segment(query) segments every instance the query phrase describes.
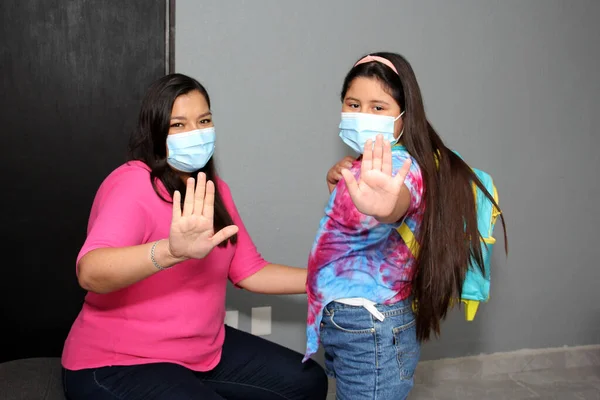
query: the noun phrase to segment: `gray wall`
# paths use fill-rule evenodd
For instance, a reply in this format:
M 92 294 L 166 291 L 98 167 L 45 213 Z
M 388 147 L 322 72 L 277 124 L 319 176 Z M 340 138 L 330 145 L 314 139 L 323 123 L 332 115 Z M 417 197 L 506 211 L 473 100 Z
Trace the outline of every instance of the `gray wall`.
M 328 195 L 324 177 L 329 167 L 346 153 L 345 145 L 337 138 L 340 108 L 339 93 L 344 75 L 361 54 L 385 49 L 402 53 L 411 61 L 421 85 L 429 118 L 445 140 L 473 165 L 494 175 L 508 223 L 510 255 L 504 259 L 500 241 L 494 255 L 491 301 L 482 307 L 475 321 L 469 324 L 455 311 L 444 325 L 442 338 L 424 346 L 424 359 L 522 349 L 600 343 L 600 306 L 595 293 L 600 282 L 599 255 L 596 232 L 600 219 L 596 204 L 600 196 L 597 173 L 600 169 L 598 124 L 592 124 L 592 117 L 600 112 L 600 23 L 600 2 L 592 0 L 566 1 L 547 0 L 511 1 L 305 1 L 298 3 L 270 0 L 224 2 L 215 0 L 178 0 L 176 14 L 176 71 L 192 75 L 205 83 L 212 97 L 218 137 L 216 157 L 222 175 L 230 185 L 243 219 L 263 255 L 270 261 L 304 267 Z M 272 297 L 249 294 L 230 288 L 227 307 L 242 310 L 241 328 L 249 330 L 249 309 L 256 305 L 273 305 L 274 330 L 269 339 L 303 352 L 306 305 L 304 296 Z

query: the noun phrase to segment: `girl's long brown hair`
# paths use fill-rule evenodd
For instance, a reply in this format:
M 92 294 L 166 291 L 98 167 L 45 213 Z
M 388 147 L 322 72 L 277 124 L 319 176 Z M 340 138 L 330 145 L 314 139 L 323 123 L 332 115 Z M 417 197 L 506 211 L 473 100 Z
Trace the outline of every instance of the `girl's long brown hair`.
M 396 67 L 398 74 L 384 64 L 374 61 L 361 64 L 352 68 L 345 79 L 341 95 L 342 102 L 350 85 L 357 76 L 378 79 L 404 112 L 402 143 L 420 167 L 424 183 L 424 216 L 422 224 L 416 235 L 420 247 L 416 262 L 416 269 L 412 284 L 412 292 L 417 304 L 417 337 L 422 341 L 429 340 L 432 331 L 439 336 L 441 322 L 446 316 L 452 300 L 460 296 L 464 279 L 472 260 L 482 271 L 484 267 L 480 237 L 477 224 L 476 206 L 471 184 L 475 182 L 500 211 L 492 195 L 488 192 L 468 165 L 452 151 L 448 149 L 427 119 L 419 86 L 411 66 L 405 58 L 395 53 L 382 52 L 370 54 L 388 59 Z M 503 214 L 499 214 L 503 225 L 505 249 L 507 253 L 506 231 Z

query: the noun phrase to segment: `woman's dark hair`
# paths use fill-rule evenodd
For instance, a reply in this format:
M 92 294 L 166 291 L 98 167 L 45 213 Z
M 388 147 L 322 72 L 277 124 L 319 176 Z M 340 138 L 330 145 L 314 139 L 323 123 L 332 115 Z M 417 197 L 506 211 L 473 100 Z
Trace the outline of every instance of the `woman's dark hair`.
M 151 170 L 150 178 L 155 191 L 160 198 L 168 203 L 172 201 L 162 196 L 157 185 L 157 180 L 163 183 L 171 198 L 176 190 L 181 192 L 182 207 L 186 191 L 186 186 L 179 174 L 172 170 L 166 161 L 167 155 L 166 142 L 169 130 L 172 108 L 177 97 L 195 91 L 199 92 L 205 99 L 210 109 L 210 98 L 205 88 L 196 80 L 182 74 L 169 74 L 155 81 L 148 89 L 142 102 L 137 126 L 130 136 L 128 159 L 144 162 Z M 190 174 L 194 178 L 200 172 L 205 172 L 207 180 L 212 180 L 215 184 L 214 221 L 214 229 L 217 231 L 234 223 L 224 204 L 215 181 L 217 174 L 213 159 L 212 157 L 203 168 Z M 238 236 L 234 236 L 227 241 L 222 242 L 219 246 L 227 246 L 228 242 L 236 243 Z
M 463 282 L 472 258 L 479 268 L 484 271 L 481 243 L 477 223 L 476 205 L 472 187 L 473 181 L 500 211 L 498 204 L 466 163 L 446 146 L 427 119 L 419 86 L 411 66 L 405 58 L 395 53 L 381 52 L 370 55 L 382 57 L 393 63 L 398 74 L 383 63 L 372 61 L 357 65 L 350 70 L 344 81 L 341 97 L 343 103 L 347 90 L 355 78 L 364 77 L 378 80 L 404 111 L 402 143 L 420 167 L 424 183 L 424 199 L 425 209 L 422 225 L 416 236 L 420 246 L 416 262 L 416 271 L 412 283 L 412 292 L 417 304 L 417 337 L 422 341 L 429 340 L 432 331 L 439 336 L 441 322 L 446 316 L 453 299 L 460 297 Z M 503 225 L 506 252 L 508 252 L 503 214 L 500 214 Z

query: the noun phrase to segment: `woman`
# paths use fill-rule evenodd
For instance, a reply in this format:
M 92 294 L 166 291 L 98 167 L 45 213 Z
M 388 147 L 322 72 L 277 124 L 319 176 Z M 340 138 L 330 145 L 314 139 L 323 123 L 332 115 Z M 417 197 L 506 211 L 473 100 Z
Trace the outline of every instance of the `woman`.
M 62 357 L 65 395 L 72 400 L 148 399 L 325 399 L 327 391 L 327 378 L 317 363 L 302 364 L 300 354 L 255 336 L 224 326 L 226 284 L 228 279 L 236 285 L 252 292 L 273 294 L 304 293 L 307 270 L 267 263 L 257 251 L 240 218 L 227 185 L 216 174 L 213 158 L 215 135 L 208 93 L 198 81 L 180 74 L 172 74 L 159 79 L 149 89 L 142 104 L 137 127 L 130 140 L 130 160 L 111 173 L 99 188 L 92 207 L 86 240 L 77 258 L 77 274 L 80 285 L 88 291 L 84 304 L 66 340 Z
M 378 53 L 361 58 L 349 71 L 343 83 L 340 138 L 363 157 L 356 160 L 343 159 L 329 171 L 327 181 L 332 194 L 309 258 L 307 288 L 309 304 L 306 359 L 317 350 L 320 341 L 324 346 L 327 371 L 336 378 L 337 398 L 345 400 L 390 399 L 406 399 L 413 385 L 413 375 L 420 356 L 420 342 L 440 333 L 440 321 L 444 319 L 453 298 L 459 297 L 471 255 L 483 269 L 472 182 L 479 182 L 469 166 L 446 146 L 427 120 L 417 80 L 409 63 L 399 54 Z M 421 249 L 416 260 L 396 230 L 404 221 L 415 234 Z M 492 202 L 497 205 L 485 188 L 481 187 Z M 413 310 L 413 300 L 417 307 L 416 316 Z

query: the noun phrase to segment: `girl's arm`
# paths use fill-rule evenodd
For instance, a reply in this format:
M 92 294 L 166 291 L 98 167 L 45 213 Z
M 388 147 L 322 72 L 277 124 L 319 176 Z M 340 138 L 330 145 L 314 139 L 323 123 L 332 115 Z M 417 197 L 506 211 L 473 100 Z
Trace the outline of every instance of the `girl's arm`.
M 389 213 L 380 215 L 373 215 L 380 223 L 385 223 L 390 224 L 395 223 L 401 221 L 404 216 L 408 210 L 410 206 L 411 200 L 411 195 L 409 190 L 407 186 L 403 184 L 398 195 L 396 197 L 396 201 L 394 206 Z

